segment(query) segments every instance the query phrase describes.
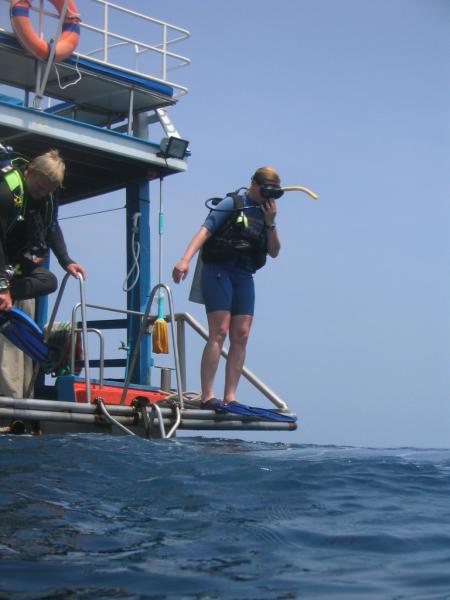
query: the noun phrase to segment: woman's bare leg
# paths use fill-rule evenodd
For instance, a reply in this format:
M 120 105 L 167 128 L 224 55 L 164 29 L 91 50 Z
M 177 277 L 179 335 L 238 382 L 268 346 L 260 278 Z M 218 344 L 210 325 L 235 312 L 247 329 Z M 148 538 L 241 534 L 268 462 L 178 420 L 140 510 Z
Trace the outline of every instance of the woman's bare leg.
M 227 311 L 215 311 L 207 314 L 209 330 L 209 336 L 203 352 L 201 363 L 201 376 L 202 402 L 205 402 L 214 397 L 213 387 L 223 344 L 228 332 L 230 325 L 230 313 Z
M 224 400 L 226 402 L 231 402 L 236 401 L 236 391 L 243 368 L 246 352 L 246 347 L 249 334 L 252 323 L 253 317 L 249 315 L 237 315 L 231 317 L 229 329 L 230 347 L 226 366 Z

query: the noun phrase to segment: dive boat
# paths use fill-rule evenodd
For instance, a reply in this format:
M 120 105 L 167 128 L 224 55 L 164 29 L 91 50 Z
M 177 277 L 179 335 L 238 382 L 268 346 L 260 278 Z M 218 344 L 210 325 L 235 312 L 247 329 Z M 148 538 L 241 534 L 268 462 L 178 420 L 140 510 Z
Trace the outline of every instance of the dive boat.
M 124 189 L 126 194 L 125 212 L 127 269 L 138 266 L 139 277 L 127 295 L 126 309 L 87 303 L 84 280 L 79 279 L 79 300 L 74 304 L 67 331 L 70 348 L 67 372 L 59 374 L 50 386 L 37 360 L 32 384 L 26 398 L 0 397 L 0 432 L 5 433 L 31 433 L 96 432 L 171 438 L 179 431 L 231 430 L 236 431 L 294 430 L 297 426 L 296 418 L 285 402 L 244 366 L 243 374 L 273 406 L 266 409 L 237 405 L 232 409 L 206 410 L 200 407 L 200 393 L 186 391 L 186 360 L 185 333 L 186 325 L 205 340 L 208 334 L 190 314 L 174 312 L 171 290 L 164 284 L 151 285 L 148 259 L 134 253 L 135 241 L 150 247 L 149 183 L 185 171 L 190 153 L 187 141 L 181 138 L 167 112 L 189 91 L 185 86 L 169 79 L 171 70 L 189 65 L 190 60 L 174 50 L 191 35 L 187 30 L 105 0 L 50 1 L 56 12 L 18 0 L 0 0 L 0 8 L 10 8 L 11 29 L 0 29 L 0 130 L 0 145 L 29 158 L 56 146 L 64 157 L 68 173 L 59 202 L 63 205 Z M 153 363 L 151 349 L 152 330 L 161 314 L 151 315 L 155 295 L 166 296 L 170 310 L 163 318 L 170 326 L 173 367 L 161 369 L 161 382 L 157 385 L 149 385 L 148 370 Z M 48 298 L 38 300 L 36 320 L 43 333 L 43 343 L 49 343 L 67 281 L 67 274 L 63 281 L 49 318 Z M 126 360 L 104 358 L 104 330 L 125 328 L 130 354 Z M 100 356 L 94 360 L 89 353 L 89 338 L 93 334 L 99 339 Z M 134 18 L 139 25 L 126 32 L 114 30 L 113 23 L 121 23 Z M 105 379 L 104 369 L 122 367 L 124 375 L 118 379 Z M 153 57 L 157 67 L 138 69 L 139 60 L 142 55 Z M 116 57 L 127 52 L 134 54 L 133 67 L 119 64 Z M 160 136 L 155 142 L 148 139 L 149 124 L 162 127 Z M 53 43 L 44 42 L 46 22 L 52 28 Z M 91 367 L 99 367 L 98 379 L 91 377 Z M 160 39 L 158 43 L 147 43 L 156 32 Z M 77 339 L 81 339 L 82 359 L 77 351 Z M 100 15 L 99 22 L 88 22 L 94 15 Z M 176 384 L 172 386 L 169 375 L 175 373 Z M 142 31 L 142 39 L 136 39 L 136 31 Z M 104 314 L 114 314 L 117 318 L 104 318 Z M 92 318 L 98 310 L 102 318 Z

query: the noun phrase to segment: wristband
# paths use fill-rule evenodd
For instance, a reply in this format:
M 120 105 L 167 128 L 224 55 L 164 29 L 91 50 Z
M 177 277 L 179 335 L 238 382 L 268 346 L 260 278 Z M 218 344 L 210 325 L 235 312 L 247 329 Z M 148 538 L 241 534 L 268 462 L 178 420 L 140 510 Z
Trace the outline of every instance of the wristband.
M 274 222 L 273 224 L 269 225 L 266 224 L 265 227 L 266 230 L 275 230 L 276 228 L 276 226 Z

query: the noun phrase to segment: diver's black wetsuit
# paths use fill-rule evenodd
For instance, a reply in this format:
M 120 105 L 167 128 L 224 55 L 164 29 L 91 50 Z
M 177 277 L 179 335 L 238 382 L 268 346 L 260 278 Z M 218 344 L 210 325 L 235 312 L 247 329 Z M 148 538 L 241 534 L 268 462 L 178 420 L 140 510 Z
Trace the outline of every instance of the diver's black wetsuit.
M 38 265 L 24 255 L 47 256 L 48 248 L 52 250 L 62 268 L 74 262 L 68 254 L 63 235 L 57 220 L 57 200 L 54 195 L 39 199 L 31 198 L 27 191 L 25 181 L 24 186 L 25 191 L 23 209 L 19 210 L 15 205 L 13 195 L 5 181 L 0 178 L 0 276 L 10 281 L 10 292 L 13 300 L 33 298 L 54 292 L 57 288 L 57 277 L 47 269 Z M 11 265 L 15 270 L 14 276 L 8 274 L 7 265 Z

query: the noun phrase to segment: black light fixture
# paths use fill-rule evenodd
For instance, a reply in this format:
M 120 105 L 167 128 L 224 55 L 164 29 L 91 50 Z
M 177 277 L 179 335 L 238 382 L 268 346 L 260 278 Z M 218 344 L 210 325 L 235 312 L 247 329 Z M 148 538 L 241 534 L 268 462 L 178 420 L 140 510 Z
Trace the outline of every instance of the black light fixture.
M 174 158 L 182 160 L 184 159 L 187 153 L 188 149 L 189 141 L 176 137 L 164 137 L 160 143 L 160 151 L 157 155 L 164 158 Z

